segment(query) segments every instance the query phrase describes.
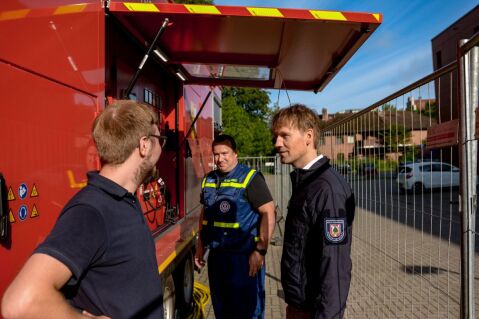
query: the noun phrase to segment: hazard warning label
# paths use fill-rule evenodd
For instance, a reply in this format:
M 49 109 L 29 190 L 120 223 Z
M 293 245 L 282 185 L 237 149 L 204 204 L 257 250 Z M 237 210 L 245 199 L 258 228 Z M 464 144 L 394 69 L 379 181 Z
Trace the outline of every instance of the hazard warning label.
M 15 223 L 16 221 L 16 220 L 13 214 L 11 208 L 9 211 L 9 219 L 10 223 Z
M 8 201 L 12 201 L 16 199 L 13 191 L 10 185 L 8 192 Z
M 37 188 L 35 184 L 33 184 L 32 190 L 30 196 L 31 197 L 37 197 L 39 196 Z
M 30 218 L 34 218 L 39 216 L 39 214 L 35 204 L 34 204 L 32 209 L 31 212 Z

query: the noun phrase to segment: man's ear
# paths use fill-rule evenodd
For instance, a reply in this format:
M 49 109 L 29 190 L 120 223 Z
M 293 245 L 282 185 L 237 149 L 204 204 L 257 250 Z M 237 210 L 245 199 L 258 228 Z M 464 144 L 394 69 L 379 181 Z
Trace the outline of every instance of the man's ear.
M 314 142 L 314 133 L 313 129 L 307 129 L 305 133 L 306 139 L 307 146 L 308 145 L 313 144 Z
M 139 153 L 141 157 L 145 157 L 147 155 L 148 151 L 151 146 L 151 141 L 146 136 L 142 136 L 144 137 L 140 138 L 139 145 Z

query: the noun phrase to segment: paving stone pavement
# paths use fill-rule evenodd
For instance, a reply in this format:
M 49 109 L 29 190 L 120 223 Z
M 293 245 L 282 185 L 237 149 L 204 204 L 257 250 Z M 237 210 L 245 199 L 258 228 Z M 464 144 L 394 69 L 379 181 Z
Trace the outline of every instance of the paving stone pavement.
M 285 318 L 285 311 L 286 305 L 282 296 L 282 290 L 280 280 L 280 262 L 282 246 L 278 245 L 271 245 L 268 251 L 266 262 L 265 291 L 265 300 L 266 304 L 265 315 L 265 319 Z M 207 269 L 203 269 L 200 274 L 195 272 L 195 280 L 205 284 L 209 283 L 208 282 Z M 209 303 L 206 308 L 207 319 L 211 319 L 215 318 L 211 303 Z
M 353 270 L 352 280 L 345 318 L 433 318 L 438 319 L 459 317 L 460 283 L 460 247 L 454 244 L 366 210 L 358 208 L 354 225 L 352 250 Z M 277 240 L 277 245 L 271 245 L 267 255 L 266 266 L 266 304 L 265 319 L 285 318 L 285 307 L 280 280 L 281 240 Z M 195 280 L 208 284 L 207 272 L 205 268 L 200 275 L 195 273 Z M 208 319 L 215 317 L 210 303 L 206 308 Z M 479 259 L 476 254 L 476 273 L 479 273 Z M 476 291 L 479 291 L 479 278 L 476 278 Z M 476 298 L 476 309 L 479 309 L 479 298 Z

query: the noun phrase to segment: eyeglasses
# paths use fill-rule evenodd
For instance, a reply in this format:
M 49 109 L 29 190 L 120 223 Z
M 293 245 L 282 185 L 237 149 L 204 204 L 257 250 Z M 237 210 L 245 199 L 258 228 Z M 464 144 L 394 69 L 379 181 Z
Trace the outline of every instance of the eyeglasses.
M 149 133 L 149 137 L 153 137 L 157 138 L 162 149 L 165 145 L 167 140 L 167 136 L 162 135 L 150 134 Z

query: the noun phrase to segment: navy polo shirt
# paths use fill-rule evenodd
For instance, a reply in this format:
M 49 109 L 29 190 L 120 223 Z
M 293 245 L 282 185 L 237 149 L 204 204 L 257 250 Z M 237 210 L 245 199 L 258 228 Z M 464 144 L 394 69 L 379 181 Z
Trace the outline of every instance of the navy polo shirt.
M 75 195 L 67 204 L 61 213 L 51 233 L 34 252 L 50 255 L 66 265 L 71 271 L 73 275 L 63 289 L 64 294 L 74 307 L 87 311 L 95 315 L 106 315 L 112 318 L 163 318 L 163 303 L 162 288 L 155 253 L 155 245 L 136 197 L 125 189 L 112 181 L 92 171 L 88 176 L 88 185 Z

